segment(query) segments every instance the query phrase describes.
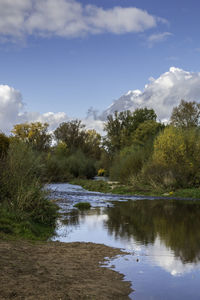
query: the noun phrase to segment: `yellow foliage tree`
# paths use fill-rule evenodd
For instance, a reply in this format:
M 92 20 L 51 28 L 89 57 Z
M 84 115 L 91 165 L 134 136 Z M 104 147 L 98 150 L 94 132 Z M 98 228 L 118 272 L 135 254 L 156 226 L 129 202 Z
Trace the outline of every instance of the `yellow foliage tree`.
M 165 129 L 156 139 L 154 143 L 153 161 L 154 165 L 159 165 L 164 167 L 171 171 L 173 175 L 179 182 L 183 181 L 187 184 L 191 185 L 200 183 L 200 131 L 198 128 L 182 129 L 171 126 Z
M 186 146 L 184 138 L 183 131 L 171 126 L 171 127 L 166 128 L 163 133 L 160 134 L 156 139 L 154 143 L 154 147 L 153 160 L 158 162 L 164 165 L 169 166 L 167 165 L 177 164 L 185 162 L 186 156 Z
M 27 123 L 19 124 L 15 125 L 12 131 L 15 137 L 24 142 L 29 144 L 35 149 L 39 151 L 45 150 L 49 147 L 51 140 L 51 136 L 48 132 L 48 124 L 46 123 L 34 122 L 36 123 Z

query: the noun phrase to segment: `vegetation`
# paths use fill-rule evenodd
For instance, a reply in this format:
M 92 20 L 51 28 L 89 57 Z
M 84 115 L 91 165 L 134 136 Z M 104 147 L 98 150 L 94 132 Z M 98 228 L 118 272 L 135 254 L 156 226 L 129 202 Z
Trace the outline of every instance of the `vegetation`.
M 136 109 L 133 113 L 129 111 L 119 112 L 121 113 L 115 112 L 114 117 L 113 115 L 109 115 L 105 124 L 105 130 L 107 134 L 104 140 L 104 147 L 107 149 L 108 153 L 112 156 L 122 149 L 124 146 L 128 146 L 132 144 L 132 136 L 135 131 L 139 125 L 146 121 L 151 120 L 155 121 L 157 117 L 153 109 L 143 108 L 145 109 Z
M 12 131 L 12 132 L 16 138 L 26 143 L 36 150 L 39 151 L 47 150 L 49 148 L 51 140 L 51 136 L 48 132 L 48 124 L 46 123 L 43 124 L 39 122 L 35 122 L 37 123 L 30 123 L 19 124 L 15 125 Z
M 200 124 L 200 104 L 195 102 L 196 101 L 191 102 L 187 102 L 183 100 L 180 101 L 182 102 L 178 105 L 179 106 L 174 108 L 171 117 L 171 124 L 177 127 L 187 128 L 192 127 L 198 127 Z
M 78 208 L 80 210 L 87 210 L 91 208 L 91 204 L 88 202 L 80 202 L 74 205 L 74 207 Z
M 25 143 L 15 139 L 11 140 L 7 154 L 1 159 L 0 164 L 1 171 L 0 176 L 0 234 L 5 233 L 22 237 L 36 239 L 41 239 L 46 238 L 53 232 L 57 215 L 57 207 L 48 200 L 47 193 L 43 188 L 42 180 L 43 170 L 43 166 L 41 156 L 28 145 Z
M 149 244 L 154 244 L 157 239 L 159 239 L 169 248 L 175 253 L 176 257 L 179 257 L 183 263 L 199 262 L 200 253 L 200 245 L 199 241 L 200 235 L 199 229 L 200 223 L 200 201 L 188 201 L 170 200 L 170 199 L 166 201 L 160 200 L 148 201 L 150 200 L 144 200 L 121 202 L 116 202 L 112 209 L 107 209 L 108 218 L 105 222 L 108 229 L 109 227 L 110 234 L 115 236 L 117 238 L 122 237 L 130 240 L 133 239 L 140 244 L 148 245 Z
M 48 196 L 43 187 L 45 182 L 57 182 L 70 181 L 90 190 L 123 194 L 142 194 L 195 197 L 199 199 L 200 173 L 200 106 L 195 102 L 187 102 L 182 100 L 179 106 L 174 108 L 170 120 L 170 125 L 166 126 L 157 121 L 154 110 L 145 108 L 137 109 L 133 112 L 127 111 L 108 116 L 105 126 L 106 135 L 102 138 L 95 130 L 87 130 L 80 120 L 74 120 L 60 124 L 53 134 L 49 134 L 48 125 L 39 122 L 19 124 L 15 125 L 12 131 L 12 136 L 8 137 L 1 132 L 0 137 L 0 232 L 34 238 L 45 238 L 54 228 L 57 214 L 55 205 L 48 200 Z M 112 183 L 101 181 L 87 181 L 97 175 L 102 176 L 109 176 Z
M 82 186 L 85 189 L 91 191 L 95 191 L 104 193 L 108 193 L 126 195 L 138 195 L 155 196 L 164 197 L 183 198 L 200 199 L 200 188 L 184 188 L 172 189 L 174 190 L 159 187 L 155 188 L 149 185 L 146 185 L 142 183 L 137 185 L 137 186 L 129 184 L 120 184 L 120 182 L 116 182 L 110 181 L 107 182 L 99 180 L 98 181 L 94 181 L 83 179 L 74 179 L 69 183 Z

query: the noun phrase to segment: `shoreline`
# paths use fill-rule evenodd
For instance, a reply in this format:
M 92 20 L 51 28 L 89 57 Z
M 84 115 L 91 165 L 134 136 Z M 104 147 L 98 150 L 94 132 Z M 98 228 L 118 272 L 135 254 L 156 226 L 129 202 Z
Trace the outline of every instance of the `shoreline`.
M 126 254 L 119 249 L 106 246 L 101 244 L 78 242 L 71 243 L 51 242 L 35 242 L 20 240 L 0 240 L 0 296 L 1 300 L 14 299 L 18 300 L 25 299 L 29 300 L 38 299 L 58 300 L 71 299 L 129 299 L 129 295 L 132 291 L 130 282 L 124 280 L 124 275 L 103 266 L 107 260 L 116 256 Z
M 196 187 L 197 188 L 182 188 L 174 190 L 154 190 L 144 186 L 139 189 L 135 189 L 130 185 L 123 185 L 118 182 L 98 180 L 78 179 L 74 179 L 68 182 L 71 184 L 78 185 L 89 191 L 92 191 L 104 193 L 108 193 L 116 195 L 133 196 L 144 197 L 153 197 L 158 198 L 180 200 L 180 199 L 185 200 L 200 200 L 200 188 Z

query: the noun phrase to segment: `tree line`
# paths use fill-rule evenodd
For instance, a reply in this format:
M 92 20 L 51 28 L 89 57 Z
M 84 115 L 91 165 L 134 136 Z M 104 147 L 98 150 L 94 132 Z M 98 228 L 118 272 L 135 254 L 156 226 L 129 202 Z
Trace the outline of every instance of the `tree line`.
M 41 162 L 42 169 L 40 176 L 44 182 L 68 181 L 75 177 L 91 179 L 101 170 L 98 174 L 108 176 L 113 180 L 121 181 L 121 183 L 133 185 L 139 188 L 139 185 L 157 187 L 172 188 L 194 186 L 198 186 L 200 179 L 200 172 L 199 168 L 200 156 L 200 104 L 193 102 L 187 102 L 182 100 L 178 106 L 173 108 L 169 124 L 165 125 L 157 120 L 157 115 L 153 109 L 143 108 L 137 109 L 133 112 L 129 111 L 117 112 L 113 115 L 108 116 L 104 126 L 105 136 L 101 137 L 101 135 L 94 130 L 87 130 L 85 126 L 81 121 L 77 119 L 61 123 L 55 131 L 50 133 L 48 129 L 48 124 L 39 122 L 19 124 L 15 125 L 12 131 L 12 135 L 8 137 L 2 133 L 0 135 L 0 150 L 1 166 L 6 163 L 11 151 L 13 160 L 16 154 L 12 149 L 24 148 L 27 151 L 31 151 Z
M 104 127 L 105 133 L 103 137 L 94 130 L 87 130 L 79 119 L 61 123 L 53 133 L 49 133 L 48 124 L 39 122 L 19 124 L 15 125 L 10 136 L 0 133 L 0 231 L 11 232 L 16 231 L 35 235 L 39 235 L 45 232 L 44 225 L 48 228 L 54 228 L 57 214 L 55 205 L 49 201 L 46 192 L 43 188 L 45 183 L 52 182 L 65 182 L 77 178 L 92 178 L 97 174 L 106 176 L 123 184 L 132 186 L 136 191 L 153 190 L 172 190 L 182 188 L 199 187 L 200 183 L 200 104 L 182 100 L 178 106 L 173 109 L 169 124 L 165 125 L 158 121 L 154 109 L 143 108 L 132 111 L 116 112 L 108 117 Z M 38 224 L 44 227 L 39 229 Z

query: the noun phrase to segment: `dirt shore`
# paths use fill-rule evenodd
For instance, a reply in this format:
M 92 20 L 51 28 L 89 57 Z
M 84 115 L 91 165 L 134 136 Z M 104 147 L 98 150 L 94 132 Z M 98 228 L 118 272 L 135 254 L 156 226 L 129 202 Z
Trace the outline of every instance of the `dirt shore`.
M 121 253 L 120 250 L 107 247 L 103 245 L 90 243 L 61 243 L 57 242 L 37 243 L 32 243 L 21 241 L 0 241 L 0 299 L 29 300 L 41 299 L 48 300 L 81 299 L 99 299 L 129 299 L 128 295 L 131 293 L 130 283 L 123 281 L 123 275 L 101 266 L 105 257 L 113 257 Z

